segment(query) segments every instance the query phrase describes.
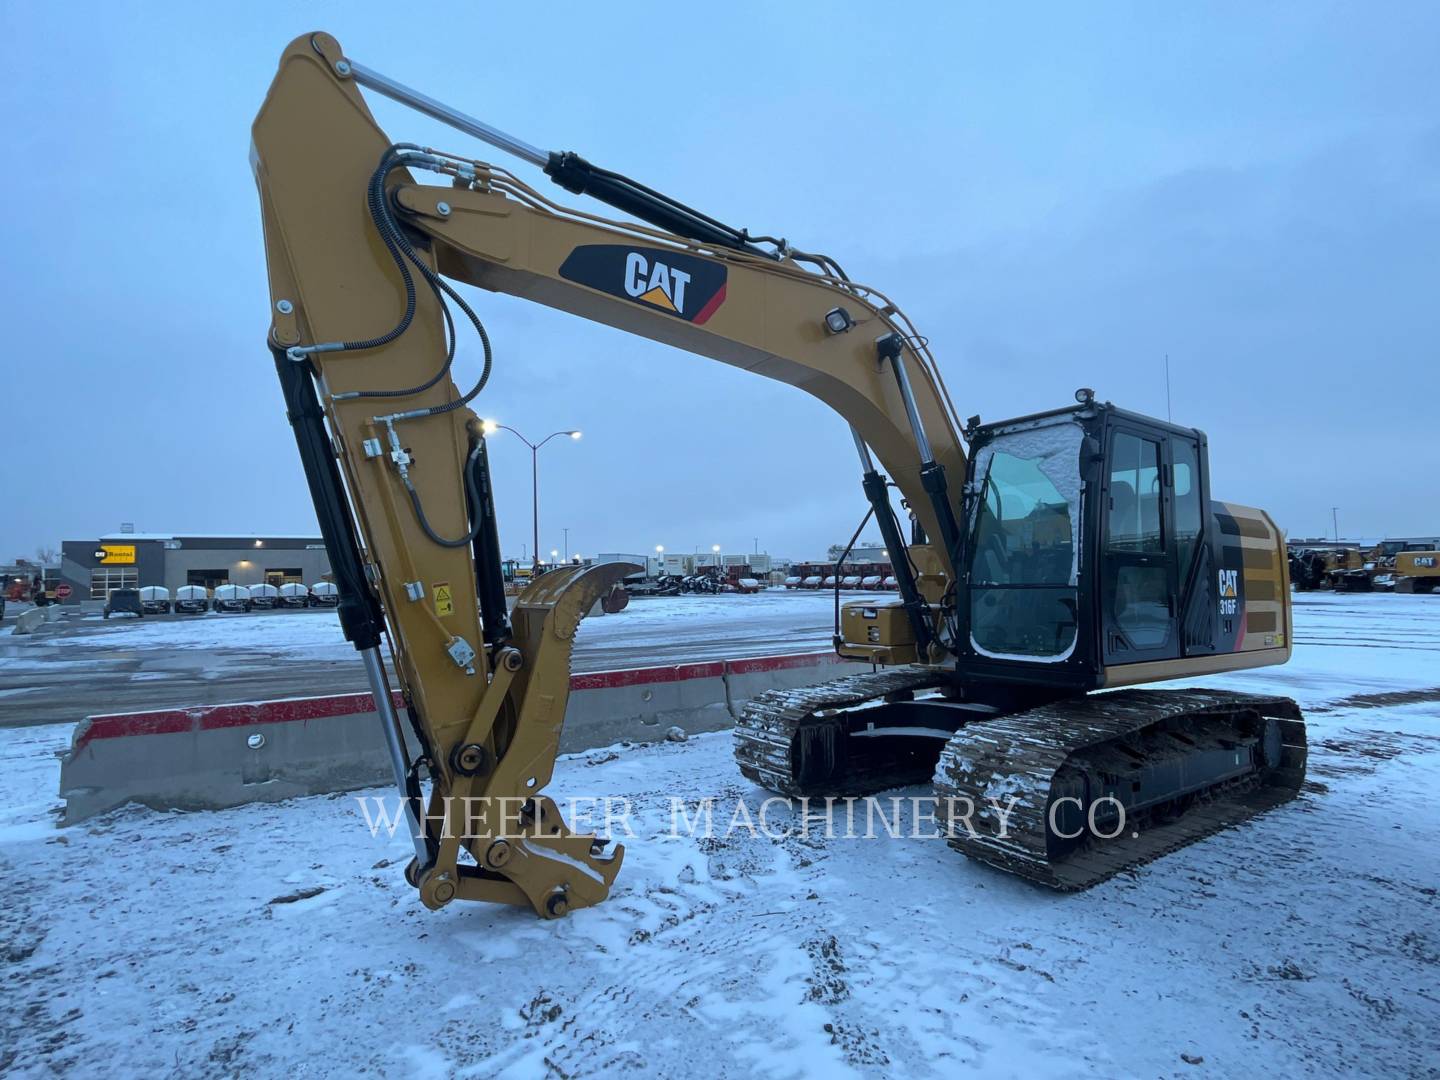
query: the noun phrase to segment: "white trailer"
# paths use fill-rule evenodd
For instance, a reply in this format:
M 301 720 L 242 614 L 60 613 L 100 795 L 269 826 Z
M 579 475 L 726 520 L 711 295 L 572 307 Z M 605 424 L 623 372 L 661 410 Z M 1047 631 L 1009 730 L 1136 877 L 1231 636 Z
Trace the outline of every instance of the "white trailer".
M 323 581 L 312 583 L 309 589 L 309 602 L 311 606 L 322 607 L 337 607 L 339 602 L 338 588 L 334 583 Z
M 204 586 L 194 585 L 186 585 L 178 588 L 175 594 L 174 609 L 175 613 L 202 614 L 208 609 L 210 597 L 208 591 Z
M 272 610 L 278 607 L 280 603 L 280 591 L 278 587 L 268 584 L 259 584 L 249 587 L 251 604 L 253 609 Z
M 279 605 L 288 608 L 305 608 L 310 606 L 310 589 L 302 583 L 291 582 L 280 585 L 279 590 Z
M 212 599 L 212 609 L 217 612 L 250 612 L 252 607 L 250 591 L 246 586 L 227 583 L 216 587 Z
M 696 572 L 696 556 L 692 554 L 674 554 L 666 553 L 661 563 L 661 572 L 673 577 L 682 577 L 692 575 Z
M 171 609 L 171 594 L 167 588 L 160 586 L 146 586 L 139 590 L 142 608 L 145 614 L 169 614 Z

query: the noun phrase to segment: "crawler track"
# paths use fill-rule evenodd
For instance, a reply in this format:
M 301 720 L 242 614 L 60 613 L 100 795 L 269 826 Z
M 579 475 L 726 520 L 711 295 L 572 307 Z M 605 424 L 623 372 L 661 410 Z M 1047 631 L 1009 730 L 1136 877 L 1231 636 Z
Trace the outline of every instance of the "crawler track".
M 920 667 L 904 667 L 846 677 L 812 687 L 765 692 L 745 705 L 735 731 L 735 756 L 743 775 L 767 789 L 790 796 L 859 796 L 906 784 L 927 781 L 934 750 L 922 746 L 897 753 L 868 745 L 863 756 L 850 748 L 843 724 L 833 716 L 840 710 L 849 710 L 942 685 L 944 673 Z
M 949 844 L 968 856 L 1058 890 L 1084 889 L 1128 868 L 1137 866 L 1293 798 L 1305 779 L 1305 726 L 1298 706 L 1291 699 L 1208 690 L 1180 691 L 1132 690 L 1057 701 L 1049 705 L 965 726 L 947 744 L 936 767 L 935 786 L 943 814 L 950 798 L 975 804 L 974 829 L 954 821 Z M 1278 760 L 1128 815 L 1120 834 L 1109 840 L 1088 836 L 1076 844 L 1059 839 L 1049 828 L 1052 801 L 1063 796 L 1082 797 L 1076 777 L 1101 775 L 1117 755 L 1146 766 L 1233 746 L 1237 759 L 1245 750 L 1237 733 L 1254 726 L 1258 720 L 1279 723 Z M 987 810 L 991 799 L 1013 799 L 1015 807 L 1002 831 L 1000 816 Z M 1100 825 L 1100 833 L 1113 831 L 1113 822 Z

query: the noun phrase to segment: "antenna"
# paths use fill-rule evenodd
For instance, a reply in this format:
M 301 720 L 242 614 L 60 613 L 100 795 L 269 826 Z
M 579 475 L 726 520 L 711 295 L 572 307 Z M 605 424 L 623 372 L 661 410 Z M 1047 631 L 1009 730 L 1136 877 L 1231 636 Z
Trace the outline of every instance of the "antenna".
M 1165 374 L 1166 394 L 1167 416 L 1167 422 L 1173 422 L 1173 418 L 1171 410 L 1171 394 L 1170 371 L 1168 351 L 1165 355 Z

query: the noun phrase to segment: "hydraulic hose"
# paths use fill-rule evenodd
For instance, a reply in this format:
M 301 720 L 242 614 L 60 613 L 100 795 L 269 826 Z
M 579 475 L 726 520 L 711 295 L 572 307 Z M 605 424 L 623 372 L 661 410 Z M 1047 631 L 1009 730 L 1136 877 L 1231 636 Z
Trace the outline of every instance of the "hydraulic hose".
M 416 308 L 416 290 L 411 265 L 418 270 L 436 297 L 446 324 L 447 351 L 444 363 L 430 378 L 414 386 L 395 389 L 354 391 L 337 395 L 338 399 L 411 397 L 430 389 L 449 374 L 457 345 L 455 324 L 445 297 L 452 299 L 466 315 L 481 341 L 484 359 L 481 375 L 473 387 L 460 398 L 419 411 L 416 416 L 438 415 L 468 404 L 488 383 L 493 364 L 493 350 L 484 325 L 471 307 L 450 284 L 428 266 L 415 249 L 395 218 L 385 186 L 387 176 L 413 157 L 431 158 L 416 144 L 400 143 L 387 148 L 371 178 L 367 190 L 367 206 L 376 230 L 400 273 L 405 294 L 405 309 L 399 321 L 388 332 L 371 338 L 341 342 L 338 351 L 359 351 L 383 346 L 403 335 L 412 324 Z
M 479 535 L 484 523 L 483 518 L 475 509 L 480 506 L 480 496 L 475 477 L 481 458 L 481 444 L 477 441 L 466 460 L 464 471 L 469 516 L 474 518 L 466 535 L 455 539 L 444 538 L 437 533 L 428 520 L 418 493 L 407 474 L 404 478 L 404 485 L 422 530 L 431 541 L 443 547 L 456 548 L 472 544 Z

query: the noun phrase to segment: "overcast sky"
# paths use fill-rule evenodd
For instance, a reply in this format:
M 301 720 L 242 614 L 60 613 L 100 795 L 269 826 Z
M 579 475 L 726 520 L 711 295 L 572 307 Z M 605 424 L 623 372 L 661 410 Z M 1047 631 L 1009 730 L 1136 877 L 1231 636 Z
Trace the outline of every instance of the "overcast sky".
M 1440 531 L 1440 254 L 1440 5 L 1222 4 L 889 5 L 805 4 L 394 4 L 8 4 L 0 8 L 6 60 L 0 87 L 11 164 L 3 218 L 7 338 L 0 406 L 8 444 L 0 509 L 0 559 L 134 523 L 140 531 L 310 533 L 316 529 L 265 341 L 268 303 L 256 192 L 247 161 L 250 123 L 289 39 L 314 28 L 333 32 L 349 55 L 546 149 L 573 149 L 734 223 L 827 253 L 901 302 L 929 337 L 961 413 L 993 419 L 1065 404 L 1080 384 L 1125 407 L 1165 416 L 1164 354 L 1170 354 L 1174 419 L 1209 433 L 1215 497 L 1265 507 L 1290 535 L 1328 535 L 1335 505 L 1343 535 Z M 541 457 L 541 548 L 576 552 L 758 548 L 803 559 L 849 537 L 864 508 L 845 422 L 798 390 L 510 298 L 474 293 L 496 347 L 495 378 L 476 407 L 537 439 L 559 428 L 582 427 L 583 441 L 552 441 Z M 492 441 L 504 548 L 517 556 L 530 541 L 529 452 L 502 434 Z M 391 103 L 371 101 L 389 135 L 482 155 L 491 151 Z M 460 382 L 474 377 L 474 349 L 462 351 Z

